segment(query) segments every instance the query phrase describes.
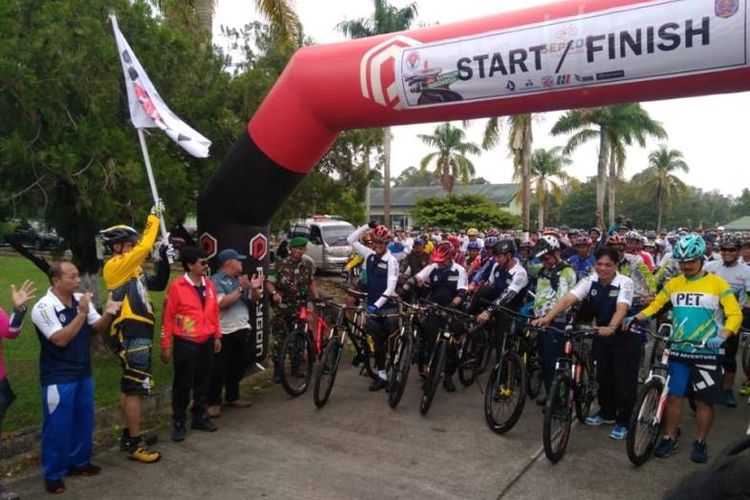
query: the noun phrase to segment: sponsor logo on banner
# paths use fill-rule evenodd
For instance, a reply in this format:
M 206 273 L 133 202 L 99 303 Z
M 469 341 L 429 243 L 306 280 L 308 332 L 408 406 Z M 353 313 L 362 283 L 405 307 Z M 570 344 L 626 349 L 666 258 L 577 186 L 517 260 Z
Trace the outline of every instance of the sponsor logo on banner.
M 402 45 L 395 60 L 395 96 L 383 100 L 391 105 L 410 108 L 428 105 L 441 105 L 452 102 L 498 99 L 523 94 L 556 92 L 569 88 L 649 81 L 745 68 L 750 65 L 746 54 L 749 0 L 654 0 L 654 1 L 610 8 L 576 16 L 460 38 L 412 46 Z M 381 83 L 380 88 L 391 88 Z
M 717 17 L 724 18 L 728 18 L 732 16 L 738 12 L 739 8 L 739 0 L 715 0 L 715 13 Z
M 420 45 L 419 41 L 402 35 L 398 35 L 383 42 L 373 47 L 366 52 L 360 62 L 360 84 L 363 97 L 370 99 L 383 106 L 395 108 L 401 108 L 395 77 L 393 73 L 394 63 L 399 65 L 403 62 L 398 58 L 402 53 L 402 48 Z M 413 64 L 416 69 L 419 65 L 420 56 L 418 52 L 415 56 L 410 55 L 406 58 L 408 64 Z
M 268 243 L 267 239 L 265 235 L 259 233 L 253 237 L 250 241 L 249 246 L 249 254 L 255 259 L 259 261 L 263 260 L 267 254 L 268 248 Z

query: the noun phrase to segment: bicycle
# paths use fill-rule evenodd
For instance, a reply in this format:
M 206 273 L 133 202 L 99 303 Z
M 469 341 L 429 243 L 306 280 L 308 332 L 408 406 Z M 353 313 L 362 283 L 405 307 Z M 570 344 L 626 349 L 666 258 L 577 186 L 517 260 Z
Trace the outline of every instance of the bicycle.
M 496 345 L 497 359 L 488 379 L 484 395 L 484 413 L 486 422 L 490 430 L 498 434 L 502 434 L 512 429 L 519 419 L 524 409 L 527 391 L 527 376 L 526 367 L 518 351 L 519 339 L 512 335 L 512 325 L 507 332 L 496 332 Z M 500 306 L 500 311 L 513 317 L 523 316 L 514 310 Z
M 597 392 L 596 364 L 593 358 L 589 341 L 598 331 L 593 327 L 580 325 L 576 331 L 570 326 L 563 330 L 550 326 L 542 328 L 565 337 L 564 357 L 558 358 L 555 369 L 555 374 L 551 384 L 544 410 L 543 441 L 545 455 L 552 463 L 556 463 L 563 457 L 569 440 L 574 408 L 579 421 L 583 422 L 589 416 L 592 404 Z
M 279 357 L 281 365 L 280 375 L 282 388 L 292 397 L 297 397 L 306 391 L 312 376 L 314 362 L 323 351 L 324 347 L 324 340 L 329 336 L 325 334 L 331 331 L 331 327 L 325 319 L 313 309 L 309 308 L 306 300 L 302 300 L 297 305 L 297 314 L 291 331 L 287 333 L 282 345 Z M 324 307 L 331 305 L 331 298 L 313 301 L 317 306 Z M 289 305 L 279 304 L 280 309 L 290 309 Z M 315 332 L 310 322 L 315 324 Z
M 326 404 L 330 396 L 336 378 L 341 357 L 347 338 L 353 338 L 346 324 L 346 312 L 354 310 L 355 318 L 364 313 L 364 307 L 359 307 L 351 308 L 337 304 L 331 305 L 339 309 L 336 323 L 331 331 L 328 341 L 324 349 L 314 374 L 313 397 L 316 407 L 321 408 Z
M 670 379 L 668 369 L 670 351 L 671 345 L 686 344 L 703 347 L 704 341 L 678 340 L 671 339 L 672 325 L 664 322 L 658 330 L 667 334 L 653 333 L 649 330 L 635 325 L 631 326 L 631 331 L 651 336 L 658 342 L 664 342 L 664 348 L 661 353 L 661 358 L 651 368 L 647 379 L 640 391 L 629 420 L 626 446 L 628 457 L 635 466 L 639 466 L 648 461 L 652 454 L 658 441 L 661 422 L 666 407 Z
M 455 309 L 428 302 L 426 305 L 427 309 L 441 315 L 445 320 L 444 325 L 437 332 L 434 346 L 431 353 L 427 370 L 426 378 L 422 386 L 422 395 L 420 403 L 420 414 L 425 417 L 431 405 L 439 383 L 444 371 L 447 358 L 448 343 L 454 341 L 453 337 L 452 324 L 458 317 L 474 321 L 474 316 L 469 315 Z M 460 359 L 463 348 L 463 342 L 459 347 L 458 355 Z
M 742 347 L 741 354 L 741 364 L 744 374 L 750 373 L 750 329 L 741 328 L 738 334 L 740 343 Z M 750 397 L 748 400 L 748 404 L 750 404 Z
M 403 396 L 411 365 L 413 361 L 412 357 L 416 333 L 415 324 L 416 318 L 426 312 L 426 307 L 412 304 L 396 297 L 389 297 L 390 300 L 397 303 L 409 312 L 401 315 L 403 319 L 400 329 L 394 334 L 389 337 L 388 346 L 389 355 L 386 364 L 386 371 L 388 375 L 388 398 L 389 406 L 395 409 Z

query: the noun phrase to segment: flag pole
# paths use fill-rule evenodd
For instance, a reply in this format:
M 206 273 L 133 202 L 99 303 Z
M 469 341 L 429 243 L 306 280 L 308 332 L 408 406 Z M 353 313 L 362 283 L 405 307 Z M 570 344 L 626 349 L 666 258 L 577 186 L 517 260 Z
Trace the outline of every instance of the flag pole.
M 145 164 L 148 179 L 153 200 L 155 205 L 160 202 L 149 156 L 145 137 L 142 128 L 137 128 L 138 135 Z M 159 217 L 162 238 L 165 243 L 168 243 L 168 235 L 164 218 L 162 213 Z

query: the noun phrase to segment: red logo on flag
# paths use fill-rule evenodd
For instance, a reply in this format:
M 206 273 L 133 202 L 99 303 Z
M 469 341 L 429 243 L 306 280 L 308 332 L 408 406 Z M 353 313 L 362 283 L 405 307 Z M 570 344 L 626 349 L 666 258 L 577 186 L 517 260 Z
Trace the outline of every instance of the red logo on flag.
M 268 250 L 268 242 L 266 236 L 262 234 L 258 234 L 250 240 L 249 247 L 249 254 L 255 259 L 259 261 L 263 260 L 267 254 Z
M 206 254 L 206 258 L 213 258 L 217 254 L 218 244 L 217 239 L 213 236 L 207 232 L 203 232 L 199 238 L 199 244 Z

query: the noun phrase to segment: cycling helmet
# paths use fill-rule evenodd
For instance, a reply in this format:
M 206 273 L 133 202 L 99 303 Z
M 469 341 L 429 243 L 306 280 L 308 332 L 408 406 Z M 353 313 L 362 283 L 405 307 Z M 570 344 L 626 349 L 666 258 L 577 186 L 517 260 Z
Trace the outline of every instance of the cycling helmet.
M 415 246 L 419 245 L 420 246 L 424 246 L 425 244 L 426 243 L 424 238 L 420 237 L 419 237 L 414 240 L 413 245 Z
M 499 233 L 498 229 L 493 227 L 493 228 L 488 229 L 487 235 L 490 236 L 494 236 L 496 237 Z
M 469 241 L 467 246 L 467 250 L 481 250 L 481 246 L 479 242 L 480 241 L 475 240 L 473 241 Z
M 478 229 L 474 228 L 469 228 L 466 232 L 467 236 L 478 236 L 479 234 L 479 233 Z
M 485 240 L 485 248 L 491 249 L 499 239 L 495 236 L 488 236 Z
M 449 261 L 452 259 L 454 252 L 453 245 L 447 241 L 442 243 L 438 244 L 431 254 L 431 262 L 436 263 L 444 263 Z
M 636 231 L 628 231 L 625 235 L 625 240 L 636 240 L 640 242 L 642 242 L 642 238 L 640 234 Z
M 538 259 L 552 252 L 560 250 L 559 240 L 553 236 L 546 235 L 540 238 L 533 250 L 533 257 Z
M 402 243 L 398 241 L 392 241 L 388 246 L 388 250 L 392 253 L 401 253 L 405 251 L 405 247 L 404 247 L 403 243 Z
M 576 238 L 575 238 L 573 242 L 574 246 L 578 246 L 582 245 L 589 246 L 593 243 L 590 237 L 584 233 L 582 233 Z
M 606 245 L 609 246 L 622 246 L 625 244 L 625 240 L 618 234 L 614 233 L 607 238 Z
M 105 246 L 110 247 L 115 244 L 130 241 L 136 242 L 139 238 L 139 235 L 137 231 L 131 227 L 126 225 L 115 225 L 100 231 L 99 234 Z
M 739 250 L 742 246 L 742 242 L 736 238 L 732 237 L 730 238 L 722 238 L 720 246 L 721 249 L 734 249 Z
M 460 238 L 454 235 L 449 235 L 447 238 L 448 242 L 451 243 L 456 250 L 460 250 L 460 249 L 462 245 Z
M 373 242 L 379 242 L 381 243 L 390 241 L 391 237 L 391 232 L 387 227 L 383 225 L 379 225 L 372 230 L 372 238 Z
M 704 256 L 706 249 L 706 244 L 702 237 L 696 234 L 689 234 L 680 238 L 673 248 L 673 257 L 678 261 L 688 261 L 698 259 Z
M 499 241 L 493 246 L 492 251 L 494 255 L 505 254 L 510 253 L 515 254 L 516 250 L 516 246 L 514 241 L 509 239 Z
M 546 227 L 548 228 L 544 228 L 543 233 L 542 231 L 543 236 L 552 236 L 556 238 L 557 238 L 559 234 L 558 230 L 554 228 Z

